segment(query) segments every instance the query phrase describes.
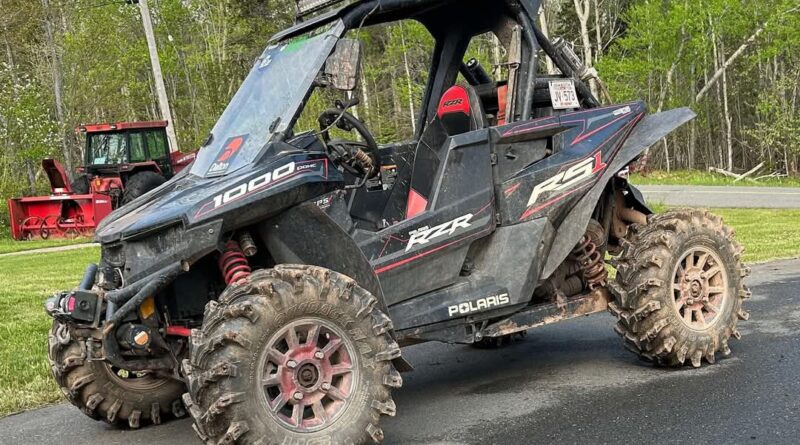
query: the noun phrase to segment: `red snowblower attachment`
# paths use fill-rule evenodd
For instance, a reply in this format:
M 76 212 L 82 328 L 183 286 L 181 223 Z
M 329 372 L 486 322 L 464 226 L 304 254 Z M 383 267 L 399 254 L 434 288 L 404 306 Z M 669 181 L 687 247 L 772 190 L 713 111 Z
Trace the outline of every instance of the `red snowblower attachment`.
M 53 237 L 74 237 L 91 235 L 97 224 L 112 211 L 112 201 L 110 196 L 91 192 L 87 194 L 74 194 L 67 175 L 63 167 L 58 161 L 51 159 L 43 159 L 42 166 L 48 177 L 51 185 L 51 194 L 47 196 L 16 198 L 9 199 L 8 203 L 12 237 L 18 240 L 39 238 L 46 239 Z
M 46 159 L 41 163 L 51 185 L 50 196 L 16 198 L 8 201 L 13 239 L 20 240 L 38 238 L 90 236 L 98 223 L 114 209 L 131 201 L 162 185 L 173 176 L 193 162 L 196 153 L 181 153 L 174 147 L 170 147 L 166 133 L 167 121 L 124 122 L 81 125 L 75 130 L 86 137 L 83 162 L 71 183 L 62 165 L 53 159 Z

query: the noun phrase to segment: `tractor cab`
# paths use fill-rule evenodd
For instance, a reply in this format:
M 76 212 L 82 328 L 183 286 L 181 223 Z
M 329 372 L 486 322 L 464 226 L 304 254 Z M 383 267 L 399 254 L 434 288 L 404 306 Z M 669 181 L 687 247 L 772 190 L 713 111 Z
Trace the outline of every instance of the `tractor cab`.
M 93 176 L 106 176 L 110 174 L 130 173 L 139 170 L 149 170 L 159 173 L 169 180 L 175 173 L 170 156 L 171 152 L 166 133 L 167 121 L 155 122 L 126 122 L 111 124 L 104 124 L 82 125 L 76 130 L 85 134 L 86 138 L 82 171 Z
M 174 147 L 169 146 L 166 130 L 168 121 L 153 121 L 151 122 L 124 122 L 81 125 L 75 131 L 85 134 L 84 165 L 78 168 L 79 174 L 71 184 L 73 191 L 80 193 L 94 192 L 110 195 L 116 204 L 124 204 L 167 181 L 194 160 L 194 153 L 182 154 Z

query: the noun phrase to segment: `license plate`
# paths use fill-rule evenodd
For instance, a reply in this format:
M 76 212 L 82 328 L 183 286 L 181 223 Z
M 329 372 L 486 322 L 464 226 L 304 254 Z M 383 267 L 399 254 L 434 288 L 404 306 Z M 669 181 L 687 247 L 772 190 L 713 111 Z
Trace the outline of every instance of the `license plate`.
M 568 79 L 566 80 L 553 80 L 549 81 L 549 87 L 552 104 L 554 109 L 560 110 L 580 108 L 580 104 L 578 100 L 574 82 Z

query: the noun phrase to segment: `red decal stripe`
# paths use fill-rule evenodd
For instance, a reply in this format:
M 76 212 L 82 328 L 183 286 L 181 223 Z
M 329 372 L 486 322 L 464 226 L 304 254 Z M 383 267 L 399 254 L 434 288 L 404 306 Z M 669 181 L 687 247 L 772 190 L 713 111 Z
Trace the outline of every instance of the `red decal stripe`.
M 599 147 L 595 155 L 600 162 L 602 159 L 602 148 L 606 145 L 618 135 L 624 131 L 629 135 L 632 130 L 645 114 L 641 112 L 638 116 L 618 130 L 609 138 L 604 141 Z M 589 185 L 596 183 L 596 181 L 585 184 L 586 185 L 582 186 L 543 204 L 535 208 L 527 210 L 520 218 L 520 221 L 524 220 L 544 208 L 555 203 L 577 191 L 582 189 Z M 623 140 L 618 142 L 617 146 L 610 156 L 612 160 L 627 139 L 623 138 Z M 596 173 L 606 168 L 608 165 L 604 163 L 601 168 L 596 168 L 592 173 Z
M 579 136 L 573 141 L 571 145 L 576 145 L 576 144 L 585 140 L 595 134 L 601 131 L 619 121 L 629 116 L 629 114 L 624 114 L 613 120 L 603 125 L 598 128 L 587 133 L 583 134 Z
M 486 229 L 480 232 L 457 239 L 435 248 L 418 254 L 391 264 L 375 269 L 375 273 L 379 274 L 396 268 L 409 263 L 423 257 L 430 255 L 452 245 L 470 238 L 478 236 L 491 231 L 494 228 L 490 226 Z
M 517 183 L 517 184 L 510 187 L 506 189 L 504 193 L 506 198 L 510 197 L 513 194 L 521 187 L 522 183 Z

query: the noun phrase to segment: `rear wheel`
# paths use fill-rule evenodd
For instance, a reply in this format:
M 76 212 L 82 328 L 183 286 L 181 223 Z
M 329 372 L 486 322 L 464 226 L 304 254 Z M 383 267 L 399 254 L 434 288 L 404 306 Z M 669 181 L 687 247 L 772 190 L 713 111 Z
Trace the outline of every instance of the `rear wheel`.
M 69 401 L 87 415 L 96 420 L 102 420 L 112 425 L 136 428 L 150 424 L 159 424 L 165 420 L 185 416 L 185 411 L 180 398 L 186 387 L 182 382 L 157 376 L 151 373 L 131 373 L 111 366 L 100 360 L 88 360 L 86 340 L 73 338 L 67 326 L 55 320 L 49 335 L 48 357 L 53 375 L 62 392 Z
M 126 204 L 130 202 L 165 183 L 166 179 L 160 174 L 150 171 L 143 171 L 134 175 L 127 181 L 123 195 L 122 204 Z
M 90 190 L 90 183 L 88 175 L 84 174 L 79 175 L 72 181 L 71 186 L 73 193 L 78 194 L 88 194 Z
M 701 366 L 703 359 L 714 364 L 717 351 L 726 356 L 731 352 L 727 342 L 731 336 L 738 338 L 737 321 L 748 319 L 749 315 L 742 310 L 742 301 L 751 295 L 742 281 L 750 270 L 741 263 L 742 248 L 734 239 L 734 232 L 722 222 L 721 218 L 703 210 L 676 210 L 650 217 L 647 226 L 633 226 L 623 243 L 623 252 L 616 261 L 617 280 L 609 285 L 616 299 L 609 308 L 619 319 L 616 330 L 624 339 L 627 347 L 645 359 L 667 366 L 681 366 L 688 359 L 695 368 Z
M 376 299 L 346 276 L 319 267 L 287 265 L 255 272 L 244 283 L 231 285 L 216 302 L 208 303 L 202 330 L 193 330 L 191 360 L 184 361 L 184 369 L 189 379 L 189 392 L 184 399 L 195 421 L 195 430 L 203 441 L 210 444 L 237 442 L 247 444 L 321 443 L 344 444 L 383 440 L 383 434 L 378 425 L 381 415 L 395 415 L 395 405 L 391 397 L 391 390 L 400 386 L 403 381 L 391 362 L 401 354 L 390 334 L 391 322 L 376 306 Z

